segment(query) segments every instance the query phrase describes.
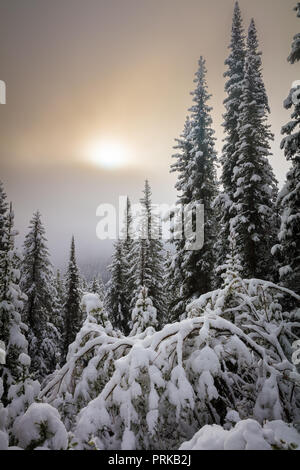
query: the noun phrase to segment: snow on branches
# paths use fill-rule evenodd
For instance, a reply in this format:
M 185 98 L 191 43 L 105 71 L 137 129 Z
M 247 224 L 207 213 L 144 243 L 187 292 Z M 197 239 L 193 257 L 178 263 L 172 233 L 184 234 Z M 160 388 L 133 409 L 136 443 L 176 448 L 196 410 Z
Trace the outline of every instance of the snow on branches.
M 179 450 L 273 450 L 293 450 L 300 447 L 300 434 L 291 426 L 279 420 L 269 422 L 261 426 L 258 422 L 251 419 L 238 422 L 234 428 L 229 430 L 224 429 L 220 426 L 216 425 L 205 426 L 193 436 L 191 440 L 182 444 Z
M 224 283 L 223 288 L 204 295 L 188 306 L 186 320 L 165 326 L 161 331 L 127 337 L 113 330 L 108 322 L 105 326 L 97 323 L 89 316 L 70 349 L 67 364 L 55 374 L 39 397 L 66 413 L 66 399 L 78 418 L 69 421 L 69 427 L 74 433 L 78 449 L 176 449 L 181 443 L 190 439 L 203 426 L 210 424 L 225 425 L 228 412 L 235 410 L 242 420 L 250 417 L 263 424 L 265 420 L 282 420 L 294 423 L 299 417 L 300 393 L 300 377 L 290 359 L 292 350 L 290 345 L 294 340 L 294 328 L 300 326 L 295 314 L 287 314 L 281 309 L 280 300 L 283 295 L 290 295 L 299 301 L 300 297 L 288 290 L 271 283 L 259 280 L 243 280 L 237 276 L 231 276 L 230 281 Z

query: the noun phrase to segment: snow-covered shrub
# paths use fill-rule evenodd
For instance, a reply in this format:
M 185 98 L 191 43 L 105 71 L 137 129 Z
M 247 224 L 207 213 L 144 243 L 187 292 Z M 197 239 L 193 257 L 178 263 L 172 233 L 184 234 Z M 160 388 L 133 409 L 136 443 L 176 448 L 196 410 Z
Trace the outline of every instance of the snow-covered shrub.
M 258 422 L 251 419 L 238 422 L 234 428 L 230 430 L 226 430 L 218 425 L 206 425 L 197 432 L 190 441 L 185 442 L 181 445 L 180 450 L 273 450 L 295 450 L 300 448 L 300 435 L 295 428 L 279 420 L 265 423 L 262 427 Z
M 86 320 L 91 323 L 97 323 L 103 327 L 112 326 L 108 320 L 108 315 L 104 309 L 102 300 L 100 298 L 99 294 L 87 293 L 82 296 L 81 306 L 83 311 L 86 315 Z
M 40 396 L 41 400 L 47 395 L 47 401 L 57 407 L 62 417 L 67 428 L 70 429 L 80 409 L 85 406 L 94 398 L 99 394 L 112 374 L 114 366 L 114 360 L 120 357 L 123 352 L 122 345 L 120 341 L 123 337 L 120 332 L 114 330 L 103 307 L 103 303 L 97 294 L 90 294 L 88 293 L 83 296 L 81 305 L 86 317 L 85 321 L 74 342 L 70 345 L 66 364 L 52 375 L 42 392 Z
M 11 385 L 8 392 L 8 403 L 7 407 L 8 417 L 8 426 L 11 431 L 14 422 L 17 417 L 23 415 L 31 404 L 35 402 L 40 392 L 40 384 L 37 380 L 33 380 L 29 374 L 29 369 L 31 361 L 29 356 L 22 352 L 19 356 L 18 361 L 19 367 L 22 371 L 18 381 Z
M 252 418 L 262 424 L 266 420 L 282 420 L 295 423 L 300 418 L 300 377 L 290 359 L 290 342 L 294 342 L 293 329 L 300 326 L 293 316 L 282 311 L 279 301 L 282 293 L 290 295 L 299 300 L 299 296 L 272 283 L 258 280 L 242 280 L 236 275 L 224 283 L 224 288 L 204 295 L 187 307 L 187 319 L 165 327 L 149 336 L 141 335 L 126 337 L 117 334 L 110 328 L 104 328 L 87 320 L 70 350 L 69 360 L 42 392 L 42 397 L 55 406 L 62 402 L 67 393 L 79 413 L 76 424 L 72 426 L 79 448 L 120 449 L 176 449 L 182 442 L 190 439 L 203 426 L 209 424 L 228 425 L 228 410 L 236 410 L 242 420 Z
M 14 426 L 14 432 L 19 446 L 25 450 L 42 449 L 40 448 L 51 450 L 65 450 L 68 445 L 68 436 L 65 427 L 61 421 L 60 416 L 57 410 L 48 404 L 34 403 L 28 409 L 25 414 L 17 419 Z

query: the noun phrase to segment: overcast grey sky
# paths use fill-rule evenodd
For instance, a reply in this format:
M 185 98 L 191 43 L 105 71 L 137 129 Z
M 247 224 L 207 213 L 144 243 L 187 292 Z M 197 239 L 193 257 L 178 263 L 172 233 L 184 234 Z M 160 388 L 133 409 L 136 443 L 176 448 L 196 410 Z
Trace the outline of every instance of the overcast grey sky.
M 102 202 L 115 203 L 119 195 L 128 194 L 135 202 L 139 198 L 145 176 L 151 181 L 154 202 L 171 203 L 175 197 L 174 186 L 175 176 L 168 174 L 174 140 L 181 133 L 187 111 L 191 104 L 190 94 L 199 56 L 203 55 L 207 61 L 209 90 L 212 94 L 213 118 L 219 152 L 222 146 L 222 122 L 224 91 L 224 61 L 228 54 L 234 1 L 227 0 L 0 0 L 0 78 L 7 83 L 7 105 L 0 105 L 0 173 L 9 197 L 13 201 L 21 240 L 33 211 L 39 209 L 43 215 L 53 261 L 60 266 L 68 253 L 71 234 L 75 234 L 80 261 L 96 260 L 109 254 L 108 246 L 96 238 L 96 207 Z M 289 117 L 282 105 L 293 81 L 300 78 L 299 65 L 290 66 L 287 61 L 292 38 L 299 30 L 299 22 L 294 11 L 296 0 L 239 0 L 246 30 L 252 16 L 256 20 L 263 57 L 264 76 L 272 112 L 270 120 L 275 137 L 271 162 L 282 186 L 288 166 L 279 148 L 281 127 Z M 92 154 L 101 141 L 121 150 L 122 165 L 108 168 L 96 164 Z

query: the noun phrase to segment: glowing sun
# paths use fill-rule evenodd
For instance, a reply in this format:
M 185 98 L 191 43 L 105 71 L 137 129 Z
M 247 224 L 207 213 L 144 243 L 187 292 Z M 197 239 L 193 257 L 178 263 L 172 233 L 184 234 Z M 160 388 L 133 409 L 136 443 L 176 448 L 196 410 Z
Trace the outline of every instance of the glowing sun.
M 128 163 L 127 160 L 127 152 L 125 146 L 117 142 L 111 141 L 106 141 L 103 140 L 91 142 L 88 146 L 87 151 L 89 160 L 96 165 L 104 168 L 111 169 L 116 169 L 124 166 Z

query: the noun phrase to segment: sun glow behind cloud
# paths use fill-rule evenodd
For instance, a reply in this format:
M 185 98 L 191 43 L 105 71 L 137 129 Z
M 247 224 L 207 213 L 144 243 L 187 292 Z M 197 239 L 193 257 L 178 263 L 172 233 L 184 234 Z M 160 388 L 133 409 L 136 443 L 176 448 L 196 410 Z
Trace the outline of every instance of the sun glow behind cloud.
M 129 162 L 128 150 L 125 145 L 119 142 L 111 140 L 94 140 L 89 143 L 86 148 L 85 152 L 88 159 L 91 163 L 97 166 L 107 169 L 112 170 L 128 166 Z

